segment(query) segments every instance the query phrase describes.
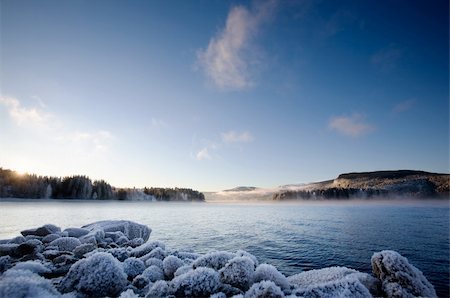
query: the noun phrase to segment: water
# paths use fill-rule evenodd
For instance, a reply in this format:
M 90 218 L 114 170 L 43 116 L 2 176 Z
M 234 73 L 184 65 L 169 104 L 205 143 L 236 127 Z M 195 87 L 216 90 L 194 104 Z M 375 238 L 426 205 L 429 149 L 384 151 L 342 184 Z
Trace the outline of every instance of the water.
M 53 223 L 63 228 L 81 226 L 94 221 L 108 219 L 128 219 L 147 225 L 153 229 L 151 239 L 162 240 L 169 248 L 189 248 L 202 253 L 213 249 L 234 251 L 238 249 L 244 249 L 256 255 L 260 261 L 272 263 L 287 276 L 306 270 L 338 265 L 352 268 L 365 272 L 371 273 L 370 258 L 374 252 L 386 249 L 396 250 L 422 271 L 428 279 L 435 287 L 439 296 L 449 297 L 449 211 L 448 202 L 359 203 L 351 202 L 290 204 L 276 203 L 245 204 L 207 203 L 160 203 L 136 202 L 50 201 L 4 201 L 0 201 L 0 240 L 18 235 L 21 230 L 48 223 Z

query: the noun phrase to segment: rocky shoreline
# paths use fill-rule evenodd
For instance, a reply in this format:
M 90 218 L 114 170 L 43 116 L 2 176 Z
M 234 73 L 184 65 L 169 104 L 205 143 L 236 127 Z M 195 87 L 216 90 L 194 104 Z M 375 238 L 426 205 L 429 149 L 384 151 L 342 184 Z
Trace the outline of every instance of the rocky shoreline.
M 0 297 L 209 297 L 379 297 L 437 297 L 435 290 L 422 273 L 397 252 L 385 250 L 374 254 L 371 259 L 373 275 L 368 274 L 344 267 L 333 267 L 306 271 L 287 277 L 270 264 L 261 264 L 256 257 L 249 253 L 241 250 L 235 252 L 217 251 L 201 254 L 190 251 L 172 250 L 159 241 L 148 241 L 152 230 L 146 226 L 130 221 L 100 221 L 78 228 L 68 228 L 62 231 L 59 227 L 50 224 L 21 232 L 21 236 L 6 240 L 0 240 Z

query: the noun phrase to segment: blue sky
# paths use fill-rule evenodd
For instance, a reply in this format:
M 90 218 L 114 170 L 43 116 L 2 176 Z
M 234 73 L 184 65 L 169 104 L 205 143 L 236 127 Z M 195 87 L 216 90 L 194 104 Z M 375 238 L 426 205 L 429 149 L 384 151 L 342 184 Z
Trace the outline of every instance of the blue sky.
M 417 169 L 438 172 L 449 172 L 449 63 L 448 1 L 442 1 L 137 1 L 41 1 L 1 0 L 0 133 L 0 166 L 26 172 L 59 176 L 84 173 L 94 179 L 102 178 L 117 186 L 145 186 L 190 187 L 204 191 L 225 189 L 240 185 L 251 185 L 265 187 L 330 179 L 343 172 L 391 169 Z

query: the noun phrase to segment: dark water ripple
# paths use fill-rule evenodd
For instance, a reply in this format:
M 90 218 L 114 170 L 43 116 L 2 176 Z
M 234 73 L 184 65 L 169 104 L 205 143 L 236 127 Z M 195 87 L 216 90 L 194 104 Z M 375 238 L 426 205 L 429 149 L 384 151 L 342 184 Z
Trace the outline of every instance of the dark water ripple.
M 356 204 L 350 203 L 306 204 L 167 204 L 136 202 L 29 202 L 0 202 L 0 238 L 4 239 L 18 234 L 21 230 L 46 223 L 53 223 L 63 227 L 80 226 L 90 222 L 105 219 L 129 219 L 148 225 L 153 229 L 152 238 L 163 241 L 171 248 L 190 248 L 198 252 L 206 252 L 213 249 L 234 251 L 238 249 L 244 249 L 256 255 L 260 261 L 275 264 L 286 276 L 307 270 L 332 266 L 345 266 L 370 273 L 371 269 L 370 259 L 373 253 L 385 249 L 395 250 L 408 258 L 410 262 L 420 269 L 434 286 L 441 297 L 449 297 L 449 211 L 448 204 L 411 203 L 405 204 Z

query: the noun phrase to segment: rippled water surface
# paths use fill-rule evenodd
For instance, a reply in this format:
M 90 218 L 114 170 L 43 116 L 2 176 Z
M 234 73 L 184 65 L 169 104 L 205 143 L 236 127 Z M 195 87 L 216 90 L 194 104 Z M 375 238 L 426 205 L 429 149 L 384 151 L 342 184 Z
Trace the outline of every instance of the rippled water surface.
M 411 263 L 423 271 L 426 277 L 433 283 L 440 296 L 449 297 L 449 211 L 448 202 L 417 202 L 379 203 L 333 202 L 309 204 L 252 204 L 109 202 L 75 201 L 33 201 L 0 201 L 0 240 L 18 235 L 21 230 L 47 223 L 52 223 L 62 227 L 78 227 L 94 221 L 108 219 L 128 219 L 150 226 L 153 231 L 150 238 L 163 241 L 169 248 L 190 248 L 198 252 L 206 252 L 213 249 L 234 251 L 238 249 L 244 249 L 256 255 L 260 261 L 272 263 L 287 275 L 306 270 L 338 265 L 350 267 L 365 272 L 371 272 L 370 258 L 374 252 L 386 249 L 396 250 L 409 259 Z

